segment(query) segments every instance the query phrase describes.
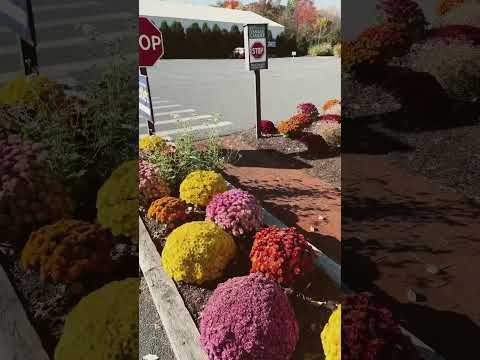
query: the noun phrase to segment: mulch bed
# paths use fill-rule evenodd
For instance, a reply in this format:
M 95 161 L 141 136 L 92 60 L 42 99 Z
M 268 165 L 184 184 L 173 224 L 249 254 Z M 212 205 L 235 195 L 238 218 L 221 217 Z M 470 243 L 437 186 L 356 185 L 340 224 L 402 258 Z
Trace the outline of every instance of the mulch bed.
M 300 327 L 300 340 L 297 345 L 293 360 L 316 359 L 324 359 L 320 338 L 320 332 L 328 321 L 331 310 L 323 306 L 316 305 L 315 301 L 323 301 L 327 300 L 339 302 L 341 298 L 341 291 L 321 270 L 315 270 L 299 284 L 293 289 L 285 289 L 290 299 Z M 250 262 L 248 257 L 251 245 L 251 238 L 246 237 L 241 239 L 235 239 L 239 250 L 235 259 L 227 268 L 223 277 L 217 281 L 208 283 L 201 286 L 176 282 L 176 286 L 198 328 L 199 326 L 199 317 L 201 312 L 217 285 L 232 277 L 248 275 L 250 266 Z M 170 231 L 165 226 L 147 218 L 143 215 L 143 221 L 161 255 L 166 239 Z M 200 211 L 194 212 L 191 220 L 202 219 L 204 213 Z M 331 294 L 335 294 L 334 298 L 325 299 L 327 293 L 331 298 Z
M 266 163 L 272 164 L 276 162 L 284 163 L 290 163 L 292 167 L 301 168 L 310 175 L 325 181 L 335 187 L 341 187 L 341 160 L 339 148 L 332 148 L 327 145 L 321 136 L 315 134 L 308 129 L 297 139 L 286 138 L 281 135 L 267 135 L 259 140 L 256 137 L 255 129 L 248 129 L 228 136 L 229 140 L 233 141 L 237 140 L 264 152 L 258 152 L 254 155 L 260 160 L 263 155 Z
M 38 270 L 23 270 L 18 261 L 14 261 L 11 257 L 2 257 L 2 265 L 16 291 L 30 321 L 40 337 L 45 350 L 52 358 L 57 344 L 61 336 L 65 321 L 67 315 L 80 300 L 91 292 L 112 281 L 138 276 L 138 246 L 131 244 L 128 239 L 118 238 L 112 250 L 113 270 L 104 276 L 94 276 L 82 279 L 72 284 L 56 284 L 41 281 Z
M 377 85 L 365 85 L 350 77 L 344 75 L 342 78 L 342 115 L 346 118 L 356 118 L 376 115 L 399 110 L 401 105 L 397 98 Z

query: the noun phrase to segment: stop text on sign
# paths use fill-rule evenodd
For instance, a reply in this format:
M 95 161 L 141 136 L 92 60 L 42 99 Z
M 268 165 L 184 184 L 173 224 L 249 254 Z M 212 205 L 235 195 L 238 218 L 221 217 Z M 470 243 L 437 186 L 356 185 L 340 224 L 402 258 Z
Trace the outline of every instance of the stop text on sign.
M 256 42 L 252 45 L 251 52 L 252 56 L 257 59 L 263 58 L 262 57 L 265 51 L 265 49 L 262 43 L 260 42 Z
M 155 50 L 160 47 L 162 46 L 162 38 L 159 36 L 155 36 L 157 35 L 150 36 L 143 34 L 139 36 L 139 45 L 142 50 Z

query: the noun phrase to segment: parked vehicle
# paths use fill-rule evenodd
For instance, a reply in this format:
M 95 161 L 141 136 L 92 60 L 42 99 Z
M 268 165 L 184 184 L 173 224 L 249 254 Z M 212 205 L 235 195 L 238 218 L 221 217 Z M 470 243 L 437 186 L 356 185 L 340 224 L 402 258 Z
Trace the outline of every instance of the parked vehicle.
M 245 52 L 243 47 L 238 47 L 234 49 L 232 54 L 233 58 L 243 59 L 245 56 Z

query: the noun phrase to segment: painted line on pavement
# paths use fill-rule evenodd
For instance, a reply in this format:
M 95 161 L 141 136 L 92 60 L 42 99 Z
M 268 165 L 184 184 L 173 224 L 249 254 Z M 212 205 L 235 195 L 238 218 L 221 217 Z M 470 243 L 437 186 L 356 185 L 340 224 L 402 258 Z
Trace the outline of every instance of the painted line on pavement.
M 65 63 L 47 66 L 44 67 L 40 66 L 40 72 L 44 75 L 53 79 L 53 80 L 67 77 L 68 76 L 75 72 L 78 72 L 97 69 L 106 67 L 112 63 L 111 57 L 106 58 L 94 59 L 93 60 Z M 0 74 L 0 84 L 4 83 L 13 79 L 20 74 L 24 73 L 22 69 L 17 71 Z M 138 53 L 127 54 L 124 58 L 127 60 L 134 60 L 138 59 Z
M 94 41 L 87 36 L 83 36 L 85 37 L 68 38 L 60 40 L 49 41 L 43 42 L 39 42 L 38 47 L 39 52 L 46 50 L 58 48 L 63 48 L 69 46 L 73 46 L 90 43 Z M 112 33 L 109 33 L 99 36 L 97 40 L 111 40 L 120 39 L 126 35 L 130 37 L 137 35 L 127 32 L 116 32 Z M 5 55 L 14 54 L 18 53 L 18 44 L 13 46 L 6 46 L 0 49 L 0 55 Z
M 75 3 L 70 3 L 54 5 L 49 5 L 33 6 L 34 13 L 51 11 L 54 10 L 69 9 L 73 9 L 92 6 L 98 6 L 99 4 L 98 2 L 94 1 L 85 1 L 81 2 Z
M 196 116 L 181 118 L 174 119 L 162 121 L 156 121 L 156 124 L 162 125 L 163 124 L 170 124 L 179 122 L 183 122 L 199 120 L 211 119 L 214 118 L 210 115 L 200 115 Z
M 164 112 L 154 113 L 155 116 L 160 116 L 173 115 L 181 113 L 184 113 L 195 112 L 195 109 L 187 109 L 183 110 L 177 110 L 166 112 Z
M 60 26 L 68 25 L 87 24 L 93 22 L 104 22 L 110 20 L 118 20 L 133 19 L 135 15 L 125 12 L 118 12 L 120 13 L 107 14 L 90 16 L 71 18 L 54 21 L 45 22 L 43 23 L 41 22 L 36 24 L 36 29 L 39 30 L 57 27 Z M 10 32 L 10 29 L 6 27 L 0 27 L 0 33 Z
M 162 121 L 156 121 L 155 124 L 156 128 L 158 126 L 180 122 L 192 121 L 199 120 L 209 119 L 214 118 L 210 115 L 201 115 L 197 116 L 189 117 L 175 119 Z M 141 128 L 148 128 L 147 124 L 143 123 L 140 123 L 139 126 Z
M 194 126 L 186 128 L 169 130 L 160 132 L 156 132 L 161 136 L 168 135 L 172 135 L 180 133 L 196 131 L 196 130 L 200 130 L 211 129 L 219 127 L 223 127 L 233 124 L 230 122 L 225 121 L 223 122 L 219 122 L 214 124 L 210 124 Z
M 156 109 L 161 109 L 175 107 L 181 107 L 181 105 L 179 104 L 169 104 L 171 105 L 167 105 L 153 106 L 154 111 Z

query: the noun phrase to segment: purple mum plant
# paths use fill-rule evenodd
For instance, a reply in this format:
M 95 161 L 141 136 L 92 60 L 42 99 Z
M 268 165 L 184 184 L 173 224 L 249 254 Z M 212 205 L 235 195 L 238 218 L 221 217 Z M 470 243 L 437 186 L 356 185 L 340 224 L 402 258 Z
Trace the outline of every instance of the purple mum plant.
M 314 104 L 310 103 L 302 103 L 298 105 L 297 106 L 297 110 L 301 113 L 307 114 L 309 117 L 311 122 L 318 120 L 319 114 L 317 107 Z
M 0 136 L 0 237 L 16 245 L 22 245 L 28 238 L 28 234 L 42 226 L 56 221 L 62 218 L 71 216 L 73 205 L 63 186 L 52 174 L 48 169 L 47 156 L 46 150 L 41 144 L 24 141 L 19 135 Z
M 206 352 L 210 360 L 258 360 L 262 359 L 275 360 L 287 360 L 291 358 L 299 338 L 299 328 L 292 308 L 286 295 L 278 284 L 258 273 L 254 273 L 247 276 L 233 278 L 219 285 L 211 296 L 202 313 L 200 323 L 201 345 Z
M 275 134 L 278 132 L 273 122 L 269 120 L 261 120 L 260 125 L 260 129 L 262 134 Z
M 214 222 L 226 231 L 231 232 L 233 236 L 238 236 L 261 229 L 262 221 L 261 207 L 254 196 L 245 191 L 238 189 L 234 189 L 215 195 L 207 207 L 206 212 L 206 219 Z
M 149 207 L 150 203 L 154 200 L 161 198 L 170 194 L 170 190 L 167 183 L 162 179 L 159 168 L 153 164 L 140 159 L 139 164 L 139 189 L 140 201 L 143 206 Z

